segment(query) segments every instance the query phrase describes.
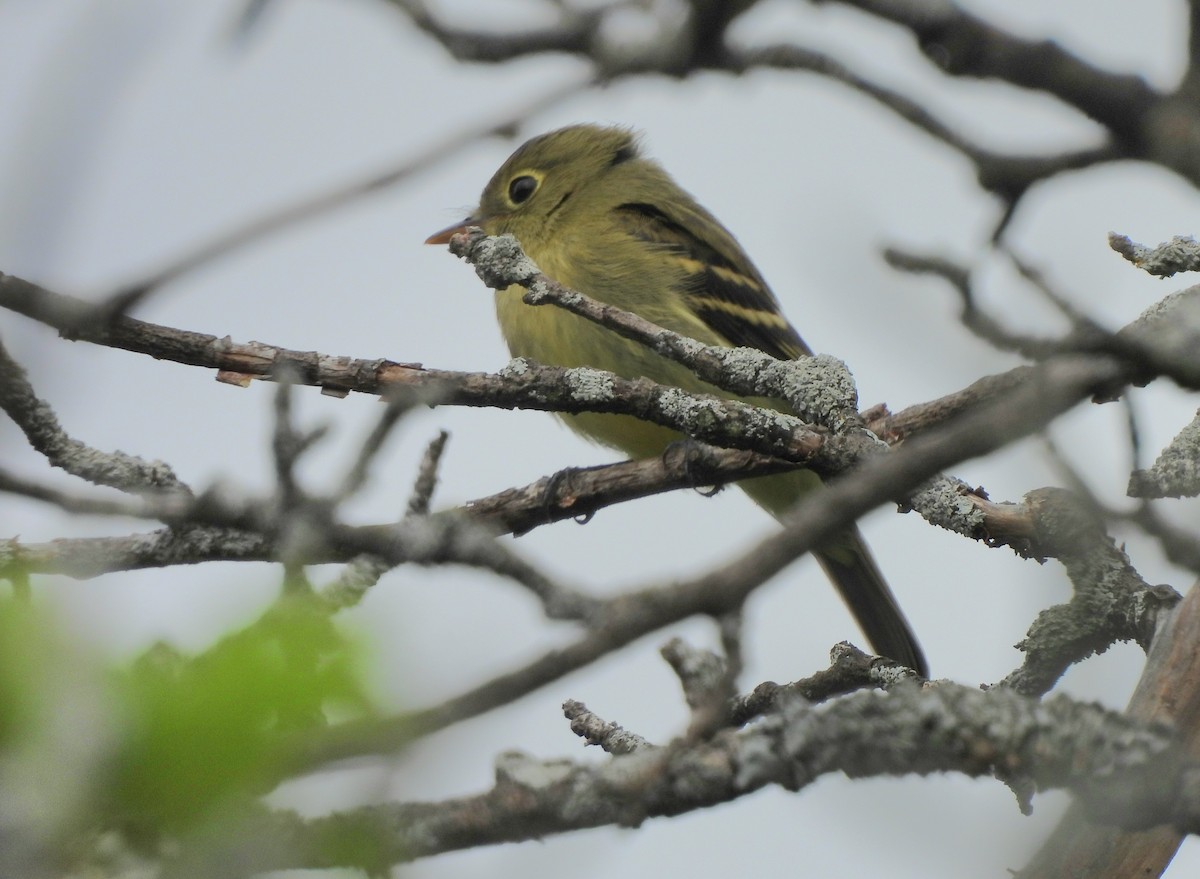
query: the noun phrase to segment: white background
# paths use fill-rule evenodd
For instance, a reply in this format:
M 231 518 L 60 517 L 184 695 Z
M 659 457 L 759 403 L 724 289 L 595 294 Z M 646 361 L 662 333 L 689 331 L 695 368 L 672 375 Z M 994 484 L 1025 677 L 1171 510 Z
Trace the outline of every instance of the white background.
M 486 291 L 468 267 L 422 239 L 468 212 L 491 173 L 523 138 L 571 122 L 623 123 L 645 131 L 645 147 L 740 237 L 809 344 L 851 364 L 864 406 L 884 401 L 895 410 L 949 392 L 1018 361 L 987 350 L 957 324 L 955 297 L 939 282 L 894 275 L 878 256 L 888 243 L 947 255 L 979 269 L 986 304 L 1014 328 L 1045 332 L 1061 325 L 986 245 L 1000 206 L 976 188 L 967 162 L 859 95 L 814 76 L 762 71 L 743 76 L 639 77 L 551 102 L 521 124 L 518 140 L 472 139 L 418 177 L 218 260 L 158 293 L 135 316 L 177 327 L 333 354 L 412 361 L 446 369 L 497 370 L 507 361 Z M 241 222 L 451 143 L 588 78 L 581 61 L 551 55 L 498 66 L 460 66 L 384 2 L 278 1 L 247 41 L 228 38 L 239 4 L 148 0 L 10 0 L 0 4 L 0 269 L 77 296 L 98 297 Z M 857 781 L 829 777 L 797 796 L 774 790 L 686 817 L 438 858 L 398 871 L 412 877 L 666 875 L 998 876 L 1025 863 L 1066 803 L 1060 794 L 1039 796 L 1028 819 L 1000 783 L 949 778 Z M 198 489 L 220 479 L 258 491 L 269 489 L 270 385 L 231 388 L 204 371 L 60 339 L 41 325 L 0 312 L 2 338 L 72 434 L 93 445 L 165 460 Z M 652 740 L 667 741 L 687 722 L 675 681 L 655 651 L 672 633 L 710 645 L 712 626 L 696 620 L 645 640 L 504 710 L 453 728 L 396 761 L 293 784 L 277 796 L 314 813 L 378 796 L 433 800 L 487 789 L 494 755 L 508 748 L 590 760 L 561 718 L 559 703 L 571 697 Z M 533 601 L 510 585 L 466 571 L 403 569 L 388 574 L 344 624 L 369 636 L 379 699 L 398 708 L 431 705 L 573 637 L 570 626 L 544 624 Z M 1038 611 L 1070 594 L 1059 565 L 1018 560 L 884 508 L 864 521 L 869 540 L 924 644 L 935 675 L 969 684 L 996 681 L 1020 662 L 1014 644 Z M 1105 246 L 1110 229 L 1149 243 L 1192 231 L 1198 197 L 1190 185 L 1158 169 L 1123 163 L 1040 185 L 1021 205 L 1008 239 L 1078 305 L 1116 327 L 1185 281 L 1156 282 L 1129 268 Z M 747 43 L 792 39 L 827 51 L 887 85 L 910 91 L 982 143 L 1018 153 L 1095 144 L 1099 130 L 1055 103 L 996 83 L 946 82 L 924 63 L 905 34 L 838 8 L 780 2 L 763 2 L 736 30 Z M 585 527 L 563 522 L 511 544 L 554 574 L 601 595 L 695 573 L 766 535 L 775 524 L 733 489 L 711 500 L 686 492 L 605 511 Z M 265 564 L 119 574 L 85 582 L 40 578 L 35 590 L 83 645 L 122 660 L 161 639 L 198 651 L 224 630 L 251 620 L 276 594 L 278 570 Z M 411 417 L 381 458 L 370 490 L 350 512 L 356 522 L 384 521 L 401 511 L 423 446 L 440 427 L 451 431 L 437 503 L 451 506 L 570 466 L 612 459 L 542 414 L 444 408 Z M 1170 88 L 1186 63 L 1185 4 L 1148 3 L 1133 16 L 1117 1 L 976 3 L 971 9 L 1027 37 L 1051 37 L 1097 64 Z M 822 666 L 834 641 L 862 640 L 816 566 L 805 559 L 756 594 L 748 607 L 747 689 L 763 679 L 792 680 Z M 1104 499 L 1120 504 L 1130 467 L 1121 406 L 1082 407 L 1056 423 L 1051 433 Z M 311 487 L 331 486 L 381 407 L 367 396 L 335 400 L 306 389 L 297 395 L 304 423 L 331 422 L 334 434 L 302 468 Z M 991 459 L 965 463 L 955 473 L 1003 501 L 1061 480 L 1035 439 Z M 8 497 L 0 501 L 0 534 L 35 541 L 76 534 L 123 534 L 144 524 L 80 519 Z M 1123 646 L 1070 672 L 1060 689 L 1121 708 L 1140 670 L 1140 652 Z M 1151 456 L 1190 418 L 1196 403 L 1160 383 L 1133 396 Z M 547 4 L 458 0 L 443 7 L 458 22 L 550 22 Z M 9 422 L 0 422 L 4 466 L 65 487 L 82 488 L 44 465 Z M 1135 534 L 1119 533 L 1144 577 L 1185 589 L 1191 580 Z M 1168 875 L 1191 876 L 1200 860 L 1187 845 Z M 637 37 L 644 23 L 626 15 L 613 32 Z M 1177 522 L 1195 527 L 1195 507 L 1176 506 Z

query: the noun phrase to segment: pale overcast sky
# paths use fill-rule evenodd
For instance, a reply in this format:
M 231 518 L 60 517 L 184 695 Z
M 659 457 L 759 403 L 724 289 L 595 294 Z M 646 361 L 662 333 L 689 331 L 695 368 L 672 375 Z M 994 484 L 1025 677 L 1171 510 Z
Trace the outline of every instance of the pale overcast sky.
M 546 56 L 494 67 L 461 67 L 384 2 L 278 1 L 245 43 L 227 42 L 238 3 L 155 0 L 9 0 L 0 4 L 0 269 L 78 296 L 98 296 L 241 221 L 450 143 L 428 173 L 220 259 L 166 289 L 134 314 L 177 327 L 326 353 L 414 361 L 445 369 L 497 370 L 507 361 L 487 292 L 466 265 L 422 240 L 471 208 L 491 173 L 523 138 L 574 121 L 620 122 L 643 130 L 645 147 L 738 235 L 812 348 L 841 356 L 856 374 L 862 403 L 904 408 L 1017 363 L 982 347 L 957 324 L 955 297 L 940 283 L 894 275 L 878 255 L 890 243 L 947 255 L 983 270 L 985 302 L 1017 329 L 1047 328 L 1050 313 L 985 246 L 999 206 L 977 190 L 967 163 L 857 94 L 812 76 L 760 71 L 746 76 L 644 77 L 565 94 L 589 72 L 579 60 Z M 408 877 L 599 876 L 998 876 L 1025 863 L 1066 803 L 1058 794 L 1037 797 L 1033 818 L 1022 817 L 1002 784 L 956 778 L 858 782 L 829 778 L 797 795 L 775 790 L 682 818 L 431 859 L 399 871 Z M 0 334 L 72 434 L 93 445 L 166 460 L 196 488 L 221 480 L 261 491 L 269 486 L 270 385 L 219 385 L 210 373 L 65 340 L 22 318 L 0 312 Z M 1069 594 L 1060 566 L 1019 560 L 882 508 L 863 523 L 870 542 L 923 642 L 935 675 L 968 684 L 998 680 L 1020 662 L 1013 645 L 1039 610 Z M 526 595 L 491 578 L 456 570 L 397 569 L 344 622 L 370 634 L 381 700 L 417 708 L 462 690 L 570 636 L 568 626 L 548 627 Z M 672 633 L 712 645 L 712 627 L 695 620 L 650 638 L 509 708 L 448 730 L 386 769 L 385 785 L 394 797 L 432 799 L 486 790 L 496 753 L 514 747 L 541 757 L 591 758 L 560 718 L 567 697 L 659 742 L 681 732 L 687 717 L 674 678 L 655 651 Z M 1117 327 L 1184 282 L 1155 282 L 1128 268 L 1105 244 L 1110 229 L 1149 243 L 1193 231 L 1200 198 L 1173 175 L 1127 164 L 1100 168 L 1039 187 L 1012 222 L 1011 242 L 1081 307 Z M 747 42 L 792 39 L 828 51 L 884 83 L 907 90 L 992 147 L 1032 150 L 1092 143 L 1094 127 L 1052 103 L 997 84 L 941 81 L 902 34 L 836 7 L 765 1 L 738 29 Z M 512 542 L 526 557 L 601 594 L 695 572 L 750 545 L 775 524 L 733 489 L 709 500 L 687 492 L 604 511 L 585 527 L 563 522 Z M 253 618 L 278 586 L 274 567 L 225 565 L 36 584 L 83 642 L 126 658 L 161 638 L 198 650 L 225 628 Z M 358 521 L 383 521 L 402 510 L 422 447 L 440 427 L 452 432 L 437 499 L 446 506 L 536 479 L 560 467 L 612 460 L 541 413 L 443 409 L 414 415 L 381 458 L 375 485 L 352 511 Z M 970 8 L 1026 36 L 1055 38 L 1096 63 L 1169 87 L 1185 63 L 1184 3 L 1144 4 L 1135 16 L 1115 0 L 976 2 Z M 749 606 L 746 685 L 794 679 L 822 665 L 833 642 L 861 638 L 815 564 L 804 560 L 757 593 Z M 1120 502 L 1128 469 L 1121 406 L 1082 406 L 1052 429 L 1103 498 Z M 331 439 L 302 468 L 313 485 L 327 484 L 380 409 L 365 396 L 337 400 L 306 389 L 296 395 L 303 419 L 333 424 Z M 955 474 L 1005 501 L 1061 480 L 1033 439 L 988 460 L 964 463 Z M 137 524 L 71 519 L 50 508 L 0 499 L 0 534 L 35 541 L 73 534 L 125 533 Z M 1126 646 L 1070 672 L 1060 689 L 1121 708 L 1142 666 L 1139 651 Z M 284 790 L 279 796 L 317 812 L 379 793 L 382 770 L 376 767 Z M 1190 418 L 1196 402 L 1159 385 L 1134 396 L 1152 454 Z M 7 421 L 0 424 L 6 466 L 66 486 L 71 480 L 46 468 Z M 545 3 L 456 1 L 443 7 L 463 19 L 545 16 Z M 1146 579 L 1186 588 L 1190 581 L 1136 535 L 1121 535 Z M 492 137 L 458 146 L 461 135 L 535 106 L 515 142 Z M 1195 875 L 1200 859 L 1190 843 L 1167 875 Z

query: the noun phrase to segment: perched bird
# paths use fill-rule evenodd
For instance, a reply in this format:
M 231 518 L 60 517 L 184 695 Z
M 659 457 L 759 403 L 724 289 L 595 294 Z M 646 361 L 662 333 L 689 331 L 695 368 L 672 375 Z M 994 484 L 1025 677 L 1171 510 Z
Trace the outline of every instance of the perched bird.
M 535 137 L 524 144 L 500 167 L 483 191 L 478 209 L 468 218 L 431 236 L 426 243 L 446 243 L 454 233 L 475 225 L 491 235 L 512 233 L 543 272 L 562 284 L 709 345 L 754 347 L 783 360 L 812 354 L 781 312 L 776 298 L 733 236 L 655 162 L 642 156 L 635 136 L 624 128 L 576 125 Z M 556 307 L 525 305 L 522 288 L 515 286 L 495 292 L 500 327 L 512 354 L 554 366 L 602 368 L 626 378 L 645 377 L 690 391 L 732 396 L 697 378 L 690 370 L 592 322 Z M 876 651 L 927 675 L 926 662 L 912 632 L 855 526 L 849 527 L 814 552 Z M 586 436 L 637 458 L 657 455 L 681 436 L 666 428 L 623 415 L 585 413 L 562 416 L 570 426 Z M 779 517 L 803 495 L 820 487 L 820 479 L 809 470 L 744 480 L 739 485 L 766 510 Z M 750 401 L 785 409 L 784 403 L 759 399 Z

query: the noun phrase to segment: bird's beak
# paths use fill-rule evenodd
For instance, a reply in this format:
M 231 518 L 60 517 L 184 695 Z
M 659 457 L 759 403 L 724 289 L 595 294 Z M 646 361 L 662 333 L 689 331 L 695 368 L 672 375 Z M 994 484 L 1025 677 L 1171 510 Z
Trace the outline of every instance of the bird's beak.
M 471 216 L 463 220 L 453 224 L 433 234 L 426 239 L 425 244 L 447 244 L 453 234 L 464 231 L 469 227 L 475 225 L 479 225 L 480 219 L 474 216 Z

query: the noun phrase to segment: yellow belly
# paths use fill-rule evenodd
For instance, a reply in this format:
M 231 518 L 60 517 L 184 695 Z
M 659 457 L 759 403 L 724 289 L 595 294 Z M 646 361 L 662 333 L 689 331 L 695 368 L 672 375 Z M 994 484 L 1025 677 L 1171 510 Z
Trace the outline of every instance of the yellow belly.
M 627 379 L 647 377 L 664 384 L 704 393 L 722 394 L 717 388 L 699 380 L 687 369 L 594 323 L 551 305 L 529 306 L 522 301 L 523 289 L 516 287 L 496 293 L 497 317 L 513 357 L 525 357 L 543 364 L 566 367 L 590 367 L 607 370 Z M 568 425 L 588 438 L 619 450 L 632 457 L 645 457 L 660 454 L 667 445 L 682 437 L 675 431 L 628 416 L 593 413 L 561 416 Z
M 513 287 L 496 293 L 497 317 L 511 354 L 552 366 L 601 368 L 628 379 L 643 377 L 694 392 L 733 396 L 697 378 L 690 370 L 592 322 L 551 305 L 529 306 L 522 301 L 523 288 Z M 567 425 L 589 439 L 618 450 L 635 459 L 660 455 L 667 446 L 683 437 L 679 432 L 629 416 L 597 413 L 560 415 Z M 820 486 L 820 479 L 809 470 L 745 481 L 738 484 L 759 504 L 778 517 L 803 494 Z M 766 400 L 754 400 L 760 405 L 772 403 Z

